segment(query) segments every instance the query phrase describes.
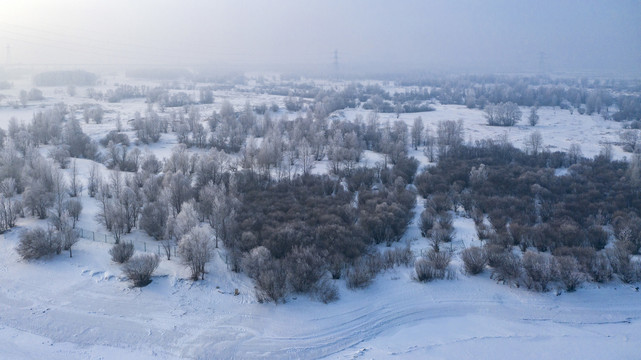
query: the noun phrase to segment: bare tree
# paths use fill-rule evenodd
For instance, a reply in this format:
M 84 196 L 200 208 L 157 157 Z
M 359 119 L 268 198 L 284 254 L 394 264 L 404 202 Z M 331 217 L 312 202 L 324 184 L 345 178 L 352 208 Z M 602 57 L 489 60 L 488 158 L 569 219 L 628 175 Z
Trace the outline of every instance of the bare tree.
M 69 194 L 71 197 L 75 197 L 79 196 L 83 189 L 83 186 L 78 177 L 78 173 L 76 161 L 75 159 L 72 164 L 71 180 L 70 183 Z
M 421 143 L 422 145 L 424 127 L 422 118 L 419 116 L 414 119 L 414 121 L 411 132 L 412 144 L 412 145 L 416 151 Z
M 54 209 L 58 217 L 62 217 L 65 209 L 65 201 L 68 194 L 67 187 L 67 183 L 62 172 L 57 169 L 53 169 L 52 178 L 52 188 L 54 199 Z
M 537 113 L 537 107 L 532 107 L 530 110 L 530 115 L 529 113 L 528 120 L 530 125 L 533 126 L 537 125 L 539 120 L 539 116 Z
M 436 145 L 437 143 L 438 153 L 439 157 L 447 156 L 451 151 L 463 144 L 463 124 L 461 120 L 457 122 L 450 120 L 438 122 Z
M 69 251 L 69 256 L 72 257 L 72 247 L 79 241 L 79 237 L 77 233 L 72 227 L 68 225 L 59 231 L 62 243 L 62 248 Z
M 93 163 L 90 169 L 90 170 L 87 187 L 88 192 L 90 197 L 95 197 L 96 194 L 99 188 L 99 180 L 101 177 L 98 167 L 96 163 Z
M 526 147 L 528 153 L 532 155 L 536 155 L 541 151 L 543 143 L 543 139 L 541 133 L 538 131 L 534 131 L 536 132 L 531 133 L 529 137 L 527 139 L 525 143 Z
M 83 207 L 81 202 L 77 199 L 68 199 L 65 203 L 65 212 L 68 216 L 72 222 L 71 227 L 75 229 L 76 224 L 79 219 L 80 214 L 82 211 Z

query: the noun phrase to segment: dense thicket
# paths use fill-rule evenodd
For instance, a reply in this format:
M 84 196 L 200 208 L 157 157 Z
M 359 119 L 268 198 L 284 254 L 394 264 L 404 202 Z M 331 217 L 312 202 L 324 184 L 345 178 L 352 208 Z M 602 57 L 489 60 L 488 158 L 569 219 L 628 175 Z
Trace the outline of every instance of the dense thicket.
M 616 274 L 626 282 L 639 277 L 638 263 L 632 261 L 630 255 L 638 253 L 641 248 L 641 201 L 639 190 L 639 175 L 634 162 L 614 161 L 603 155 L 590 159 L 582 158 L 559 152 L 528 154 L 507 144 L 482 141 L 473 146 L 461 146 L 447 156 L 440 159 L 439 163 L 417 176 L 416 185 L 420 194 L 427 198 L 430 208 L 452 210 L 461 208 L 475 220 L 479 237 L 486 242 L 487 258 L 496 278 L 504 281 L 520 283 L 532 289 L 546 291 L 549 282 L 558 281 L 573 289 L 584 279 L 606 281 Z M 466 270 L 471 273 L 482 270 L 483 265 L 473 268 L 472 252 L 467 251 Z M 512 246 L 517 246 L 523 251 L 529 250 L 522 258 L 511 253 Z M 426 215 L 426 227 L 435 222 Z M 568 169 L 560 175 L 556 172 L 558 168 Z

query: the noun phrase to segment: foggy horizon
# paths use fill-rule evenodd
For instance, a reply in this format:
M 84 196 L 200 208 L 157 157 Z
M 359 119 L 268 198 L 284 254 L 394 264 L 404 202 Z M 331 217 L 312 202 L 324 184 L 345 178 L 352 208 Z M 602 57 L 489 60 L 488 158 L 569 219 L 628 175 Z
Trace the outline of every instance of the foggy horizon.
M 535 1 L 456 1 L 403 1 L 399 2 L 371 1 L 292 1 L 262 2 L 257 0 L 208 2 L 136 1 L 84 2 L 31 0 L 5 6 L 0 18 L 0 45 L 3 51 L 2 65 L 155 66 L 211 66 L 250 70 L 300 70 L 331 71 L 337 59 L 340 72 L 367 71 L 390 72 L 422 71 L 520 73 L 588 73 L 638 77 L 641 73 L 641 7 L 640 1 Z

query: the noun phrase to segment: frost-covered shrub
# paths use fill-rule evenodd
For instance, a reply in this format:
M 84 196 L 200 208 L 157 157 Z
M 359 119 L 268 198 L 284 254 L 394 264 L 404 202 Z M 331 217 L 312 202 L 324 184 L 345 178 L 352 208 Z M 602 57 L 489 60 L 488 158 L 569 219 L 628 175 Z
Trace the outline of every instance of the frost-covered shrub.
M 495 258 L 495 266 L 491 277 L 498 281 L 502 281 L 508 283 L 516 282 L 518 286 L 518 279 L 521 277 L 523 270 L 521 259 L 516 255 L 510 252 L 505 252 L 494 254 Z
M 464 249 L 461 254 L 461 258 L 464 264 L 465 272 L 470 275 L 473 275 L 481 273 L 487 263 L 487 256 L 485 250 L 479 247 L 474 246 L 469 248 Z
M 637 261 L 629 261 L 625 266 L 625 267 L 621 269 L 620 277 L 623 282 L 628 283 L 635 283 L 641 281 L 641 262 Z
M 559 276 L 559 280 L 564 284 L 566 291 L 570 292 L 575 291 L 580 284 L 586 280 L 586 275 L 580 271 L 579 263 L 574 257 L 570 256 L 557 256 L 556 261 L 558 265 Z
M 271 254 L 269 250 L 263 246 L 259 246 L 254 248 L 248 253 L 244 255 L 241 261 L 241 268 L 249 277 L 253 279 L 257 279 L 258 275 L 268 267 L 269 263 L 272 258 Z
M 68 150 L 68 146 L 64 145 L 60 145 L 50 150 L 48 156 L 52 159 L 59 164 L 60 168 L 65 169 L 68 167 L 70 160 L 70 154 Z
M 427 259 L 431 262 L 436 269 L 440 270 L 445 271 L 449 265 L 452 258 L 452 253 L 448 251 L 438 251 L 440 252 L 433 251 L 429 251 L 427 255 Z
M 256 277 L 256 296 L 259 302 L 273 301 L 276 303 L 283 301 L 287 293 L 287 273 L 279 260 L 269 259 L 265 267 Z
M 522 261 L 523 267 L 525 271 L 525 275 L 524 284 L 530 289 L 544 292 L 548 290 L 548 284 L 553 281 L 558 277 L 558 273 L 557 264 L 554 257 L 549 254 L 527 251 L 524 255 Z
M 339 292 L 337 287 L 333 281 L 326 277 L 324 277 L 315 284 L 312 290 L 317 299 L 321 301 L 326 304 L 335 301 L 339 299 Z
M 433 251 L 438 252 L 440 251 L 440 246 L 444 243 L 448 243 L 452 242 L 454 230 L 452 228 L 448 229 L 438 227 L 431 230 L 430 233 L 431 238 L 430 240 Z
M 116 130 L 112 130 L 103 138 L 99 141 L 102 146 L 107 147 L 110 142 L 114 143 L 115 144 L 120 144 L 126 147 L 130 145 L 130 140 L 127 134 L 119 132 Z
M 414 255 L 411 249 L 408 244 L 408 246 L 391 249 L 386 249 L 382 255 L 383 261 L 383 268 L 387 269 L 402 265 L 407 266 L 411 265 L 414 260 Z
M 158 266 L 160 262 L 160 258 L 155 254 L 145 253 L 143 254 L 139 254 L 131 258 L 129 261 L 122 265 L 122 270 L 129 279 L 133 281 L 135 287 L 143 287 L 147 285 L 151 282 L 151 276 Z
M 442 279 L 444 276 L 443 272 L 435 268 L 433 264 L 429 260 L 425 258 L 420 258 L 415 261 L 414 265 L 416 276 L 416 280 L 423 282 L 428 282 L 437 279 Z
M 372 262 L 367 260 L 365 256 L 357 260 L 352 267 L 348 269 L 346 276 L 347 287 L 351 289 L 364 288 L 368 286 L 376 275 L 378 271 L 373 271 L 371 266 Z
M 611 280 L 613 273 L 613 269 L 610 260 L 605 251 L 598 251 L 596 255 L 593 259 L 591 269 L 591 274 L 594 280 L 602 283 Z
M 495 244 L 491 244 L 489 243 L 484 246 L 488 262 L 488 265 L 493 268 L 498 267 L 503 259 L 504 254 L 506 250 L 502 246 Z
M 428 236 L 429 233 L 432 229 L 434 225 L 435 221 L 435 215 L 433 210 L 431 209 L 426 209 L 421 213 L 420 220 L 420 228 L 422 236 Z
M 437 279 L 443 279 L 447 276 L 449 279 L 452 275 L 447 270 L 452 257 L 451 253 L 447 251 L 438 251 L 430 250 L 426 257 L 422 257 L 415 261 L 414 265 L 415 271 L 415 276 L 416 280 L 423 282 L 431 281 Z
M 474 219 L 475 223 L 476 232 L 478 237 L 481 241 L 490 239 L 491 236 L 493 232 L 490 226 L 484 224 L 482 219 Z
M 39 227 L 25 230 L 20 236 L 19 243 L 17 249 L 18 254 L 25 260 L 42 258 L 41 257 L 53 254 L 59 254 L 62 250 L 62 239 L 57 234 Z
M 312 247 L 305 247 L 295 246 L 287 257 L 286 262 L 288 281 L 294 291 L 303 293 L 309 291 L 319 280 L 325 272 L 326 268 L 324 262 L 317 249 Z
M 134 247 L 133 243 L 129 242 L 121 242 L 114 245 L 109 251 L 112 261 L 121 264 L 126 262 L 133 256 L 134 252 Z

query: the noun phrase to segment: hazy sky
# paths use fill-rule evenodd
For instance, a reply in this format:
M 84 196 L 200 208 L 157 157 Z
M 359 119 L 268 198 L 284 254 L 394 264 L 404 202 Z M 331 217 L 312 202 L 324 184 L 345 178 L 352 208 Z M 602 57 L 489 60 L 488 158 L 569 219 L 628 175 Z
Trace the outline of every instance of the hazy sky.
M 473 1 L 387 0 L 218 0 L 214 1 L 116 0 L 102 1 L 82 0 L 5 0 L 0 7 L 0 26 L 1 64 L 6 62 L 6 45 L 10 46 L 10 61 L 14 63 L 111 64 L 266 64 L 332 66 L 334 50 L 338 50 L 339 62 L 345 69 L 365 65 L 387 69 L 402 68 L 491 72 L 539 71 L 542 65 L 546 71 L 584 71 L 617 72 L 641 76 L 641 0 L 567 0 L 483 0 Z

